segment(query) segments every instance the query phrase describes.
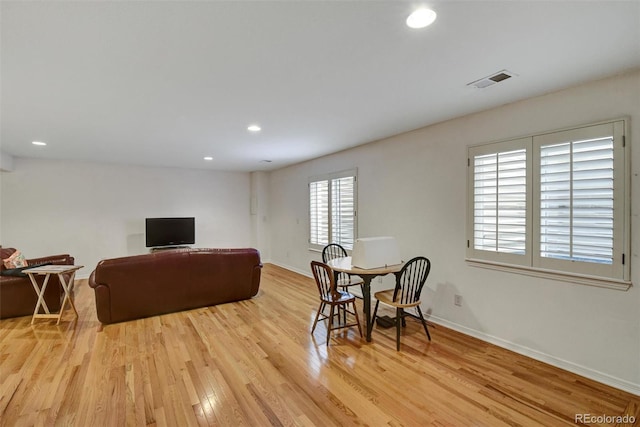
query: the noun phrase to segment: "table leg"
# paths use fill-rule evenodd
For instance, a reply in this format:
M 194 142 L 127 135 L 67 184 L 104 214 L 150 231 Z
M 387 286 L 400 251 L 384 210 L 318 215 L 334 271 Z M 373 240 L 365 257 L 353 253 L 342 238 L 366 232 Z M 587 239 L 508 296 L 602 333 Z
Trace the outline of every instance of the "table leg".
M 34 274 L 28 274 L 31 282 L 38 297 L 37 301 L 32 318 L 31 324 L 33 324 L 37 314 L 41 305 L 44 309 L 46 314 L 50 314 L 50 312 L 45 300 L 44 301 L 44 297 L 46 289 L 49 279 L 50 275 L 46 273 L 44 280 L 42 288 L 40 289 L 37 284 L 37 281 Z
M 64 298 L 60 309 L 59 316 L 57 321 L 57 325 L 59 325 L 61 318 L 67 302 L 68 300 L 73 310 L 78 318 L 78 313 L 70 293 L 72 289 L 74 282 L 75 275 L 75 271 L 72 272 L 69 280 L 69 285 L 65 280 L 63 274 L 58 274 L 59 280 L 63 288 Z
M 371 310 L 371 305 L 370 290 L 372 277 L 364 275 L 360 277 L 362 277 L 363 281 L 363 302 L 365 318 L 366 328 L 366 341 L 371 343 L 371 331 L 372 327 Z

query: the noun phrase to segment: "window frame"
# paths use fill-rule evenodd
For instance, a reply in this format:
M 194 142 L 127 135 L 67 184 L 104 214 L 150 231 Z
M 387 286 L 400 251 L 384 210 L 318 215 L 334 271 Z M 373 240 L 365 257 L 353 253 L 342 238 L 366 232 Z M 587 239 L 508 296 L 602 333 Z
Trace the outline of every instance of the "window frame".
M 475 156 L 518 150 L 527 147 L 528 138 L 520 138 L 511 140 L 471 147 L 468 148 L 468 169 L 467 177 L 468 199 L 467 228 L 468 232 L 467 237 L 467 259 L 484 259 L 489 262 L 493 262 L 503 264 L 527 266 L 531 263 L 530 254 L 521 255 L 499 252 L 492 252 L 480 250 L 473 247 L 474 235 L 475 212 L 474 193 L 475 183 L 473 171 L 473 160 Z M 526 184 L 528 188 L 531 184 L 531 175 L 529 172 L 531 168 L 531 157 L 527 151 L 526 164 Z M 531 221 L 526 221 L 526 237 L 525 246 L 528 247 L 531 234 Z M 531 209 L 531 200 L 527 197 L 526 204 L 527 219 L 529 217 Z
M 354 179 L 353 198 L 353 243 L 358 236 L 358 217 L 357 213 L 358 209 L 358 181 L 357 168 L 347 170 L 309 177 L 307 188 L 308 201 L 307 205 L 308 209 L 308 242 L 310 250 L 321 251 L 328 243 L 341 243 L 331 241 L 333 223 L 332 200 L 333 202 L 332 185 L 332 181 L 344 178 L 352 177 Z M 324 244 L 312 242 L 312 235 L 311 231 L 313 223 L 311 219 L 312 213 L 310 189 L 313 182 L 328 181 L 327 215 L 328 219 L 327 227 L 328 231 L 328 242 Z M 352 249 L 343 245 L 348 252 Z
M 631 172 L 630 165 L 630 148 L 626 137 L 629 133 L 629 117 L 568 128 L 484 144 L 471 145 L 467 147 L 467 195 L 466 260 L 469 265 L 522 274 L 602 287 L 625 290 L 631 286 L 630 275 L 630 217 L 631 196 L 630 189 Z M 564 140 L 570 135 L 574 140 L 585 135 L 592 136 L 608 126 L 612 129 L 614 148 L 613 168 L 614 178 L 613 264 L 600 265 L 595 263 L 581 262 L 544 258 L 540 256 L 540 156 L 541 147 Z M 526 149 L 527 179 L 526 216 L 526 236 L 525 255 L 520 255 L 482 250 L 474 248 L 475 217 L 474 174 L 474 158 L 483 155 L 510 151 L 524 145 Z

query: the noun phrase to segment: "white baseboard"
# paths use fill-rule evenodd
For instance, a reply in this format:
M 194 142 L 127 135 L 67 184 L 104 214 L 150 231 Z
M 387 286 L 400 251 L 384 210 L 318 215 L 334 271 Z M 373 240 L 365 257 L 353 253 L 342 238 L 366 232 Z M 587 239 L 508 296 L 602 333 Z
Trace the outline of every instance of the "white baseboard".
M 548 364 L 624 391 L 640 396 L 640 384 L 636 384 L 583 366 L 512 342 L 508 341 L 502 339 L 432 315 L 427 317 L 429 321 L 498 346 Z
M 307 271 L 301 270 L 291 266 L 271 261 L 263 261 L 263 263 L 270 263 L 277 266 L 294 272 L 304 276 L 312 278 L 313 276 L 310 269 Z

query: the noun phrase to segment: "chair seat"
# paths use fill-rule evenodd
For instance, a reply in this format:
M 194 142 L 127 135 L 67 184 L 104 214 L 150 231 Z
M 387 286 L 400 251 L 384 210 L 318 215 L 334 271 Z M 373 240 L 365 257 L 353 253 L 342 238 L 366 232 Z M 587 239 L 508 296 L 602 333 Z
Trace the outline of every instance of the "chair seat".
M 410 303 L 403 304 L 398 302 L 393 301 L 394 289 L 387 289 L 389 290 L 379 291 L 374 294 L 375 298 L 381 302 L 394 307 L 399 308 L 407 308 L 414 307 L 420 305 L 421 301 L 420 300 Z
M 351 302 L 355 300 L 355 296 L 348 292 L 340 291 L 335 291 L 337 293 L 328 295 L 332 298 L 322 298 L 320 299 L 326 303 L 333 304 L 342 304 Z

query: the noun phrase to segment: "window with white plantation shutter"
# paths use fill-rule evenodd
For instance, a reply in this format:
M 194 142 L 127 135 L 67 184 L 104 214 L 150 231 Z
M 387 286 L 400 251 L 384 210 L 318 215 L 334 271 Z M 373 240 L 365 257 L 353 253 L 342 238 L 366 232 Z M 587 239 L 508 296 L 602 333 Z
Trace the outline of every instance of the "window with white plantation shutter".
M 357 233 L 356 209 L 357 199 L 357 182 L 355 170 L 318 177 L 311 178 L 309 184 L 309 193 L 310 229 L 309 242 L 311 247 L 315 249 L 321 249 L 329 243 L 338 243 L 348 250 L 352 249 Z
M 468 178 L 469 194 L 467 260 L 474 262 L 512 266 L 516 269 L 541 272 L 547 276 L 557 274 L 577 282 L 628 283 L 630 276 L 629 263 L 624 259 L 630 248 L 629 215 L 629 170 L 624 135 L 627 124 L 623 120 L 548 133 L 505 142 L 469 147 L 469 169 Z

